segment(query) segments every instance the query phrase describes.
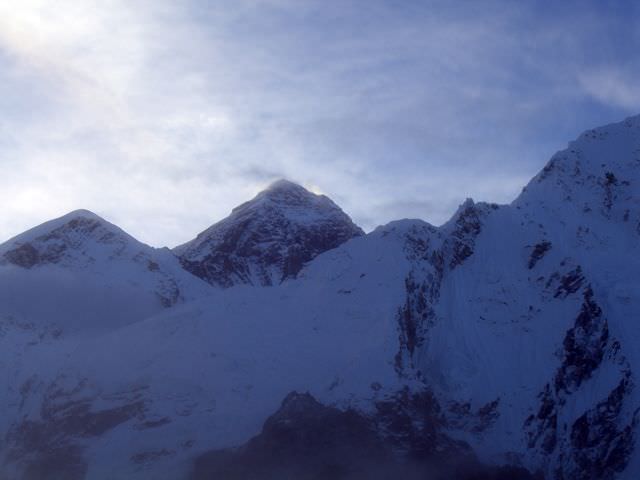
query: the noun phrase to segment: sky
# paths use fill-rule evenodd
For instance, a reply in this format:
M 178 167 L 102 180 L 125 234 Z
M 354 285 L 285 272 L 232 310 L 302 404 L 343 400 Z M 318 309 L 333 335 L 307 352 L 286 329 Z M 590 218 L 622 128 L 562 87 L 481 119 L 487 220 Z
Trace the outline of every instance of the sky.
M 621 120 L 640 111 L 640 5 L 629 1 L 563 1 L 259 0 L 97 0 L 22 0 L 18 2 L 0 2 L 0 242 L 42 222 L 80 208 L 92 210 L 144 242 L 156 246 L 173 246 L 187 241 L 278 178 L 287 178 L 333 198 L 365 231 L 399 218 L 420 218 L 436 225 L 445 222 L 465 199 L 510 203 L 553 154 L 586 129 Z

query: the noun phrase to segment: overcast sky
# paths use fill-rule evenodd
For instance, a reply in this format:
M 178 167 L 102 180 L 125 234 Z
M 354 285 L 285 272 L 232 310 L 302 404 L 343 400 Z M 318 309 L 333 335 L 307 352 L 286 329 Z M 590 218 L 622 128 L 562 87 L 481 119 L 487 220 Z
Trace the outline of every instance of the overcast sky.
M 41 222 L 78 208 L 93 210 L 148 244 L 173 246 L 191 238 L 276 178 L 285 177 L 330 196 L 366 230 L 397 218 L 421 218 L 435 224 L 443 223 L 466 197 L 493 202 L 510 202 L 553 153 L 586 129 L 640 113 L 640 11 L 637 2 L 529 2 L 369 0 L 291 0 L 149 1 L 123 0 L 78 1 L 22 0 L 0 2 L 0 203 L 0 242 Z

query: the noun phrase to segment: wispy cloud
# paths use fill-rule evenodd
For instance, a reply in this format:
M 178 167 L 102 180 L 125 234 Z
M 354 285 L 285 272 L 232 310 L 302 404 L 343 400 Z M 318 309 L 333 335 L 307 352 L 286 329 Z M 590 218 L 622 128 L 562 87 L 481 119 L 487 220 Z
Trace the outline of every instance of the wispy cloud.
M 534 2 L 405 2 L 349 0 L 332 4 L 286 0 L 186 1 L 27 1 L 0 3 L 0 78 L 4 86 L 0 124 L 0 198 L 5 210 L 0 222 L 0 240 L 67 210 L 83 207 L 104 215 L 143 240 L 157 245 L 182 243 L 278 176 L 284 176 L 317 188 L 331 196 L 367 228 L 402 216 L 418 216 L 434 223 L 444 222 L 464 197 L 503 202 L 512 199 L 552 152 L 585 128 L 610 121 L 634 107 L 638 94 L 626 76 L 596 69 L 606 61 L 617 67 L 616 46 L 631 53 L 638 40 L 603 35 L 630 21 L 629 16 L 613 16 L 594 5 L 550 11 Z M 602 106 L 593 108 L 594 97 Z
M 583 73 L 579 77 L 579 82 L 584 91 L 598 101 L 606 105 L 613 105 L 618 106 L 631 112 L 636 112 L 640 111 L 640 86 L 637 81 L 639 75 L 625 72 L 618 68 L 605 68 L 607 67 L 593 70 Z

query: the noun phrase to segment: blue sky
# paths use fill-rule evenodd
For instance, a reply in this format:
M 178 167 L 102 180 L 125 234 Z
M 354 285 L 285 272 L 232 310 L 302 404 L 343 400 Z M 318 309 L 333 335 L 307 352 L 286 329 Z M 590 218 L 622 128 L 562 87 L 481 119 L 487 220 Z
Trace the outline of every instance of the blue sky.
M 0 168 L 0 200 L 4 208 L 0 220 L 0 242 L 38 223 L 80 207 L 96 211 L 148 244 L 172 246 L 187 240 L 277 178 L 285 177 L 333 197 L 365 230 L 401 217 L 421 218 L 435 224 L 443 223 L 465 198 L 509 203 L 552 154 L 584 130 L 640 112 L 640 9 L 635 2 L 571 2 L 331 0 L 127 1 L 62 1 L 26 0 L 0 4 Z

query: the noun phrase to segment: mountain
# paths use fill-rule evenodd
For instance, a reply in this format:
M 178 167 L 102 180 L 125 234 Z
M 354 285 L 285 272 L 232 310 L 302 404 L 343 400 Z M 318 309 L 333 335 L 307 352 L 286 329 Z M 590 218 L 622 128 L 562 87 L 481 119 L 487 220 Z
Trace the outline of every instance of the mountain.
M 341 209 L 326 196 L 313 194 L 297 184 L 284 180 L 279 180 L 260 193 L 253 199 L 235 208 L 229 216 L 201 233 L 193 240 L 174 249 L 186 270 L 212 284 L 227 287 L 237 284 L 274 285 L 297 275 L 304 264 L 323 252 L 337 247 L 348 240 L 364 233 Z
M 589 131 L 557 153 L 509 206 L 465 200 L 450 221 L 438 228 L 420 220 L 396 220 L 364 236 L 331 201 L 289 183 L 278 183 L 175 252 L 143 246 L 126 235 L 122 255 L 101 231 L 127 235 L 99 218 L 100 227 L 65 226 L 63 240 L 48 237 L 71 218 L 28 232 L 0 247 L 2 290 L 15 289 L 0 301 L 0 367 L 8 386 L 2 394 L 4 416 L 0 420 L 0 471 L 6 478 L 142 478 L 165 479 L 212 478 L 270 478 L 267 474 L 307 474 L 312 478 L 357 478 L 361 472 L 420 478 L 456 478 L 635 479 L 640 472 L 640 454 L 637 446 L 640 400 L 635 381 L 640 370 L 640 251 L 640 116 Z M 109 292 L 106 280 L 125 287 L 134 299 L 156 294 L 159 276 L 133 253 L 142 250 L 181 286 L 182 299 L 137 312 L 128 302 L 111 302 L 105 311 L 82 302 Z M 56 307 L 68 311 L 79 301 L 84 322 L 102 329 L 64 325 L 53 307 L 37 308 L 49 292 L 66 292 Z M 77 281 L 66 288 L 41 276 L 51 271 Z M 292 250 L 297 252 L 299 262 L 287 263 Z M 317 244 L 315 235 L 336 241 Z M 211 285 L 188 272 L 200 273 Z
M 209 290 L 205 284 L 183 270 L 174 255 L 167 249 L 156 249 L 137 241 L 118 227 L 89 211 L 78 210 L 34 228 L 0 245 L 0 301 L 3 305 L 2 312 L 17 321 L 54 323 L 80 328 L 122 325 L 158 313 L 167 307 L 206 295 Z

